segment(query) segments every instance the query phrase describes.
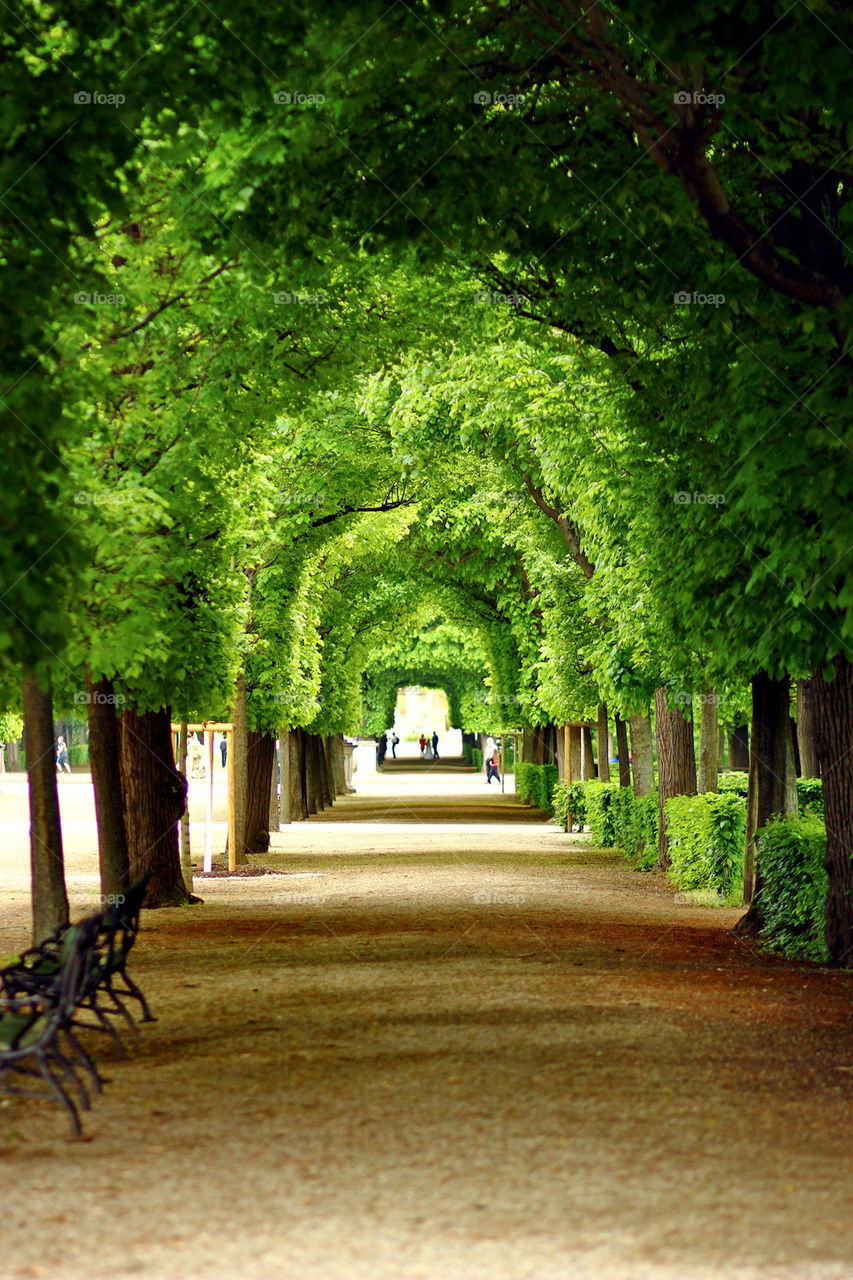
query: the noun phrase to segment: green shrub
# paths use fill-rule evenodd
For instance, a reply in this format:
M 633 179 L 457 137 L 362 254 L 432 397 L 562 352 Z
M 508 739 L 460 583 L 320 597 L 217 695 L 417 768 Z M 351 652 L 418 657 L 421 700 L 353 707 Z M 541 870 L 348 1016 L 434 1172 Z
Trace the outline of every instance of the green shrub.
M 821 778 L 798 778 L 797 783 L 797 790 L 799 811 L 801 815 L 813 814 L 820 817 L 824 817 L 823 785 Z
M 552 806 L 552 799 L 558 776 L 556 765 L 538 765 L 519 761 L 516 767 L 516 794 L 523 802 L 544 810 L 550 810 Z
M 470 762 L 477 771 L 483 770 L 484 753 L 482 749 L 477 747 L 470 747 Z
M 584 793 L 585 783 L 576 779 L 570 786 L 564 781 L 558 781 L 555 785 L 552 800 L 552 806 L 555 819 L 565 828 L 567 824 L 567 810 L 570 803 L 572 819 L 572 823 L 582 827 L 587 819 L 586 803 Z
M 718 790 L 723 793 L 733 793 L 745 797 L 748 793 L 748 773 L 744 771 L 723 771 L 718 776 Z
M 742 895 L 746 813 L 746 803 L 742 795 L 722 792 L 691 796 L 675 796 L 665 802 L 665 811 L 670 861 L 669 876 L 683 890 L 715 891 L 726 899 Z
M 565 782 L 558 783 L 554 793 L 553 804 L 555 818 L 565 827 L 567 802 L 570 796 L 573 821 L 581 825 L 588 824 L 595 844 L 603 848 L 617 848 L 640 869 L 648 869 L 655 862 L 657 855 L 658 802 L 657 791 L 638 798 L 632 788 L 624 788 L 615 783 L 601 783 L 596 780 L 575 781 L 568 788 Z
M 595 779 L 583 783 L 586 812 L 586 821 L 590 828 L 594 844 L 602 848 L 617 848 L 617 837 L 612 808 L 613 793 L 621 789 L 618 784 L 600 782 Z
M 757 833 L 758 861 L 761 879 L 758 903 L 764 922 L 762 936 L 772 947 L 789 955 L 826 963 L 828 954 L 824 938 L 824 911 L 828 882 L 824 864 L 826 837 L 822 819 L 814 812 L 794 818 L 775 818 Z
M 89 748 L 88 744 L 74 744 L 68 747 L 69 761 L 70 766 L 88 766 L 89 762 Z

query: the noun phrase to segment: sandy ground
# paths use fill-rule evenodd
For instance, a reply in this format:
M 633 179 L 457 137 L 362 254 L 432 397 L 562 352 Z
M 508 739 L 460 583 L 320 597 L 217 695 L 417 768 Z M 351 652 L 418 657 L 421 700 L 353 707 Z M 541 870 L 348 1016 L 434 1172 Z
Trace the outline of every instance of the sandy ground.
M 846 1280 L 851 1277 L 849 977 L 761 955 L 728 932 L 738 913 L 682 904 L 660 876 L 634 874 L 617 856 L 597 851 L 485 788 L 481 777 L 435 770 L 359 779 L 359 794 L 340 802 L 333 817 L 283 829 L 262 862 L 286 875 L 195 881 L 202 906 L 146 913 L 132 965 L 159 1018 L 130 1043 L 124 1062 L 105 1047 L 101 1063 L 111 1082 L 85 1119 L 87 1142 L 71 1143 L 58 1108 L 6 1099 L 0 1108 L 0 1164 L 3 1180 L 1 1277 L 315 1280 L 700 1280 Z M 0 789 L 0 955 L 27 942 L 25 810 L 12 778 Z M 73 915 L 92 908 L 97 888 L 88 785 L 76 776 L 63 789 Z

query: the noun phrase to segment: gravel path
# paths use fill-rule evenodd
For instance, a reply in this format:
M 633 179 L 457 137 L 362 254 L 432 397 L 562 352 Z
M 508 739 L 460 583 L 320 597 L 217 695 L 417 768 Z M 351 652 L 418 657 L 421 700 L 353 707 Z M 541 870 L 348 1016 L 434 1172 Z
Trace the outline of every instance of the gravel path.
M 145 914 L 133 968 L 160 1019 L 130 1044 L 127 1061 L 102 1060 L 112 1081 L 85 1120 L 87 1143 L 67 1142 L 65 1120 L 55 1108 L 9 1100 L 0 1107 L 3 1207 L 0 1276 L 117 1280 L 137 1276 L 175 1280 L 503 1280 L 848 1280 L 853 1274 L 849 1208 L 850 1126 L 849 977 L 758 955 L 728 932 L 738 913 L 679 905 L 671 888 L 518 809 L 512 796 L 487 796 L 480 777 L 435 771 L 358 779 L 359 795 L 342 801 L 330 820 L 295 824 L 276 836 L 263 864 L 287 875 L 196 881 L 204 906 Z M 16 836 L 0 857 L 1 951 L 26 943 L 25 852 Z M 68 860 L 75 915 L 91 907 L 96 858 L 81 815 Z M 8 789 L 0 799 L 0 824 L 16 814 Z M 64 803 L 88 805 L 84 783 Z

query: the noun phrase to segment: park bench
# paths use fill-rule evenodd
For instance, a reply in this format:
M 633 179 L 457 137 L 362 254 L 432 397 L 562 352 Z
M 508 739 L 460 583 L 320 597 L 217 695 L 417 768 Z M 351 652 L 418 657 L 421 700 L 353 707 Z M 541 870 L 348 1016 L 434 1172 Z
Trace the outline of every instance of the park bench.
M 72 1092 L 76 1093 L 83 1109 L 90 1109 L 89 1095 L 78 1071 L 83 1067 L 92 1079 L 95 1089 L 100 1091 L 101 1081 L 94 1064 L 74 1033 L 73 1018 L 89 982 L 92 969 L 97 963 L 98 938 L 102 922 L 100 912 L 63 930 L 58 956 L 58 965 L 52 981 L 33 992 L 4 995 L 0 1003 L 0 1090 L 18 1096 L 48 1097 L 62 1105 L 69 1115 L 75 1137 L 82 1135 L 79 1114 Z M 19 1083 L 20 1076 L 28 1083 Z
M 35 1009 L 53 1022 L 60 1018 L 57 1009 L 61 1004 L 64 1011 L 51 1045 L 55 1045 L 60 1030 L 78 1065 L 86 1068 L 98 1093 L 104 1083 L 94 1063 L 77 1038 L 79 1029 L 104 1031 L 110 1035 L 122 1057 L 125 1051 L 113 1019 L 120 1016 L 135 1034 L 138 1028 L 128 1006 L 128 998 L 139 1002 L 143 1021 L 155 1021 L 144 995 L 127 970 L 128 957 L 138 934 L 140 912 L 149 876 L 144 876 L 113 904 L 81 923 L 86 925 L 87 951 L 82 962 L 76 952 L 79 925 L 66 926 L 22 954 L 16 962 L 0 970 L 0 1015 L 20 1021 L 5 1023 L 8 1035 L 0 1044 L 0 1070 L 19 1059 L 14 1054 L 35 1036 Z M 88 1100 L 77 1076 L 73 1076 L 84 1107 L 88 1110 Z M 48 1060 L 68 1066 L 67 1059 L 48 1055 Z M 73 986 L 73 1002 L 67 1007 L 69 983 Z M 80 1124 L 72 1107 L 76 1132 Z

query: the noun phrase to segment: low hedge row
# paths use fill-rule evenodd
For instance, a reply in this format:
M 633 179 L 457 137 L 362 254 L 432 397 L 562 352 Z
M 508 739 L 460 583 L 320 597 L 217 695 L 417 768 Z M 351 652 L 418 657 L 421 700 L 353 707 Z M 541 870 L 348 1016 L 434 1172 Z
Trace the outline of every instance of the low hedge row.
M 565 782 L 557 784 L 554 793 L 553 809 L 555 818 L 565 827 L 567 816 L 567 806 L 571 806 L 572 822 L 589 826 L 595 845 L 604 848 L 617 848 L 639 866 L 644 868 L 654 862 L 656 856 L 658 816 L 658 800 L 656 791 L 644 797 L 637 797 L 631 788 L 622 787 L 618 784 L 590 780 L 573 782 L 569 788 Z
M 776 818 L 758 832 L 758 862 L 762 882 L 758 900 L 764 922 L 762 936 L 770 946 L 789 955 L 826 963 L 828 956 L 824 935 L 824 908 L 828 882 L 824 864 L 826 837 L 822 818 L 816 813 L 807 813 L 794 818 Z
M 814 813 L 820 815 L 824 813 L 822 780 L 818 778 L 797 778 L 798 805 L 800 814 Z M 718 783 L 720 792 L 736 794 L 746 798 L 748 793 L 748 774 L 744 771 L 726 771 L 719 774 Z
M 520 761 L 515 768 L 516 784 L 516 795 L 521 802 L 533 805 L 539 809 L 551 810 L 553 793 L 558 780 L 558 771 L 555 765 L 538 765 Z
M 676 796 L 666 801 L 665 811 L 670 861 L 669 877 L 680 889 L 716 892 L 725 900 L 742 900 L 746 814 L 746 801 L 736 792 L 720 792 L 691 796 Z

